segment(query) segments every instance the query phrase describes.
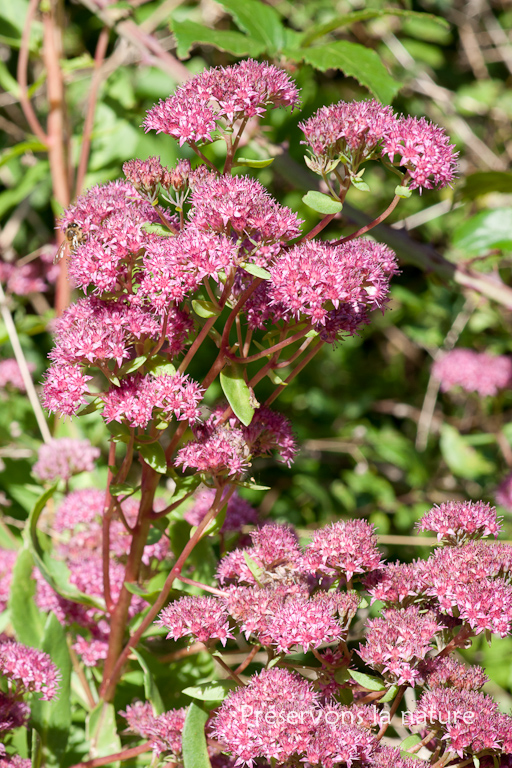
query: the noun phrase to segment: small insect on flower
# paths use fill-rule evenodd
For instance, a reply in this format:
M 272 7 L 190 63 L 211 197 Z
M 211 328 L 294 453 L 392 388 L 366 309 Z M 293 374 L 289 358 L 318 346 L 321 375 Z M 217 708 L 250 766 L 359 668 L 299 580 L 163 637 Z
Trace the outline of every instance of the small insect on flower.
M 54 259 L 54 263 L 59 263 L 63 258 L 66 252 L 68 248 L 70 253 L 74 254 L 80 245 L 84 244 L 87 240 L 87 236 L 83 232 L 79 224 L 75 222 L 71 222 L 65 229 L 65 239 L 60 246 Z

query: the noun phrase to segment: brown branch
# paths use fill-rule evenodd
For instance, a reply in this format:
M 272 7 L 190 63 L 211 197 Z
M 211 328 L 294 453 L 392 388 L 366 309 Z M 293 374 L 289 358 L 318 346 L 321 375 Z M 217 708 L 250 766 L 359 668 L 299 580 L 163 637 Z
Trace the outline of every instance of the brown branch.
M 83 128 L 83 135 L 78 166 L 77 171 L 75 189 L 75 197 L 81 193 L 87 170 L 96 105 L 99 89 L 102 79 L 102 75 L 101 66 L 106 54 L 109 38 L 109 29 L 106 25 L 101 31 L 97 43 L 94 60 L 94 69 L 91 81 L 86 115 Z

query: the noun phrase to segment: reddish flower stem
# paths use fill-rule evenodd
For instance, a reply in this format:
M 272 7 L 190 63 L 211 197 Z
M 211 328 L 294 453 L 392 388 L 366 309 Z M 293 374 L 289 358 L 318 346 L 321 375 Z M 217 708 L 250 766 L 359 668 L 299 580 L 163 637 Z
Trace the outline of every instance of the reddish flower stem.
M 313 327 L 311 324 L 304 327 L 305 328 L 288 338 L 281 341 L 270 347 L 248 357 L 239 358 L 228 354 L 229 357 L 242 364 L 247 364 L 256 361 L 273 354 L 303 338 Z
M 94 70 L 92 75 L 86 114 L 83 129 L 83 135 L 78 166 L 77 171 L 75 189 L 75 197 L 81 193 L 84 182 L 88 164 L 92 133 L 94 125 L 94 118 L 98 94 L 102 78 L 101 67 L 106 55 L 110 31 L 106 25 L 101 31 L 98 40 L 95 52 L 94 61 Z
M 112 481 L 113 473 L 111 467 L 115 465 L 116 444 L 111 440 L 108 459 L 108 472 L 103 511 L 102 530 L 102 550 L 103 572 L 103 580 L 104 598 L 107 611 L 111 614 L 115 608 L 115 604 L 112 600 L 110 586 L 110 529 L 114 504 L 114 500 L 110 493 L 110 486 Z
M 236 488 L 233 484 L 222 499 L 224 487 L 218 487 L 211 507 L 184 548 L 169 575 L 159 596 L 138 628 L 119 655 L 115 664 L 111 665 L 108 670 L 106 665 L 102 686 L 100 693 L 105 701 L 111 701 L 113 696 L 124 665 L 128 658 L 132 649 L 137 645 L 145 631 L 151 624 L 167 601 L 169 592 L 176 578 L 180 573 L 189 555 L 201 538 L 204 530 L 210 522 L 220 511 Z
M 284 384 L 277 387 L 275 391 L 269 396 L 265 402 L 264 406 L 270 406 L 272 402 L 276 399 L 283 390 L 287 384 L 289 384 L 302 369 L 309 363 L 324 344 L 324 342 L 320 340 L 308 353 L 303 359 L 289 375 L 285 380 Z
M 297 244 L 310 240 L 317 236 L 334 218 L 337 214 L 328 214 L 308 233 L 299 240 Z
M 70 768 L 99 768 L 100 766 L 109 765 L 119 761 L 124 761 L 151 750 L 150 742 L 148 741 L 141 745 L 123 750 L 117 753 L 106 756 L 96 758 L 75 764 Z
M 404 684 L 400 686 L 400 687 L 394 700 L 389 713 L 389 717 L 385 723 L 382 726 L 376 738 L 378 742 L 381 740 L 390 724 L 390 722 L 396 713 L 403 697 L 404 693 L 408 686 Z
M 352 240 L 366 233 L 381 223 L 390 215 L 397 205 L 401 198 L 396 194 L 387 209 L 374 220 L 353 233 L 332 243 L 332 245 L 339 245 Z
M 235 670 L 235 674 L 238 675 L 242 673 L 249 665 L 252 661 L 261 648 L 261 644 L 256 644 L 251 650 L 247 656 Z
M 39 122 L 29 99 L 27 89 L 27 73 L 29 57 L 30 33 L 31 27 L 36 13 L 39 6 L 39 0 L 30 0 L 21 39 L 21 43 L 17 66 L 17 79 L 20 91 L 19 94 L 20 105 L 24 113 L 30 128 L 44 146 L 49 143 L 49 138 Z

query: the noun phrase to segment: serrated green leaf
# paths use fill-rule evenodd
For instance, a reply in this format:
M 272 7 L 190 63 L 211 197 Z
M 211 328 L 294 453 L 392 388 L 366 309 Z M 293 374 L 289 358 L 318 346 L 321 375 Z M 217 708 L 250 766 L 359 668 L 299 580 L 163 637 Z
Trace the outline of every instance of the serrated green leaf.
M 191 703 L 188 710 L 183 729 L 182 736 L 182 747 L 184 768 L 211 768 L 211 764 L 209 759 L 205 734 L 205 726 L 210 714 L 204 711 L 194 703 Z
M 168 375 L 176 375 L 176 369 L 174 365 L 162 356 L 156 355 L 148 360 L 146 364 L 146 368 L 148 372 L 155 376 Z
M 379 703 L 384 703 L 392 701 L 394 699 L 398 692 L 398 686 L 394 685 L 392 685 L 383 697 L 379 699 Z
M 365 688 L 369 690 L 376 691 L 380 691 L 385 690 L 386 686 L 385 685 L 380 678 L 373 676 L 368 675 L 355 670 L 349 670 L 350 676 L 360 685 Z
M 407 753 L 410 748 L 416 745 L 421 742 L 421 737 L 417 734 L 412 734 L 406 738 L 399 744 L 399 748 L 401 752 Z
M 117 753 L 121 750 L 121 744 L 116 727 L 116 715 L 113 703 L 100 702 L 89 714 L 86 721 L 86 732 L 87 738 L 90 743 L 90 751 L 91 757 L 102 757 Z M 112 766 L 119 766 L 119 762 L 108 764 Z
M 256 265 L 246 262 L 239 264 L 243 269 L 253 276 L 267 280 L 271 279 L 271 274 L 265 269 Z
M 238 687 L 236 682 L 233 680 L 220 680 L 186 688 L 183 691 L 183 693 L 193 698 L 204 701 L 223 701 L 227 694 Z
M 147 356 L 140 356 L 128 361 L 123 364 L 119 370 L 117 375 L 120 377 L 130 374 L 138 370 L 147 360 Z
M 260 42 L 269 53 L 275 53 L 281 50 L 286 42 L 285 30 L 278 13 L 275 9 L 257 0 L 220 0 L 216 1 L 230 13 L 239 28 L 249 35 L 251 39 Z
M 285 52 L 288 57 L 296 61 L 302 60 L 323 72 L 332 69 L 340 69 L 347 76 L 354 77 L 358 82 L 369 90 L 377 99 L 386 104 L 390 104 L 401 86 L 389 73 L 376 52 L 360 44 L 346 41 L 337 41 L 312 48 L 302 48 Z
M 34 598 L 36 590 L 36 583 L 32 576 L 34 561 L 32 554 L 27 548 L 23 548 L 18 554 L 12 573 L 11 583 L 8 602 L 8 607 L 11 620 L 17 639 L 22 643 L 32 647 L 41 648 L 45 617 L 40 612 L 36 605 Z
M 220 382 L 223 392 L 235 414 L 245 426 L 249 426 L 254 416 L 255 410 L 253 404 L 254 401 L 253 396 L 243 376 L 243 367 L 233 363 L 221 371 L 220 376 Z
M 275 158 L 256 159 L 239 157 L 236 160 L 234 164 L 236 166 L 242 166 L 254 168 L 264 168 L 272 164 Z
M 411 197 L 412 193 L 412 192 L 409 188 L 404 186 L 399 185 L 395 187 L 394 193 L 397 197 L 398 196 L 403 199 L 407 199 Z
M 160 223 L 145 223 L 142 228 L 149 234 L 154 234 L 166 237 L 173 237 L 174 233 L 170 231 L 167 227 Z
M 192 300 L 192 308 L 195 313 L 200 317 L 206 319 L 217 316 L 221 313 L 221 309 L 210 301 L 200 300 Z
M 469 254 L 480 255 L 491 249 L 499 249 L 512 250 L 512 208 L 497 208 L 496 209 L 483 211 L 464 221 L 455 228 L 453 239 L 453 245 Z
M 310 190 L 302 197 L 302 201 L 309 207 L 315 211 L 323 215 L 330 215 L 341 211 L 343 207 L 342 203 L 333 199 L 333 198 L 328 195 L 315 191 Z
M 154 715 L 158 716 L 165 712 L 165 707 L 153 676 L 145 660 L 140 652 L 132 648 L 131 652 L 137 659 L 143 671 L 144 679 L 144 689 L 146 698 L 152 705 Z
M 83 408 L 77 413 L 77 416 L 81 416 L 90 414 L 95 412 L 103 408 L 104 402 L 98 398 L 95 398 L 93 401 Z
M 254 577 L 257 583 L 260 584 L 262 575 L 263 575 L 263 570 L 254 560 L 247 552 L 246 550 L 243 550 L 244 559 L 250 571 Z
M 161 474 L 166 474 L 167 470 L 167 463 L 164 450 L 158 442 L 156 442 L 149 444 L 141 444 L 137 446 L 139 452 L 147 464 L 157 472 Z
M 390 15 L 409 18 L 414 17 L 422 20 L 427 19 L 438 24 L 443 27 L 449 29 L 450 25 L 447 20 L 439 16 L 413 11 L 392 8 L 386 9 L 375 9 L 369 8 L 364 10 L 360 10 L 344 14 L 334 17 L 331 21 L 313 28 L 302 39 L 301 45 L 305 47 L 311 44 L 314 40 L 338 29 L 359 22 Z
M 367 192 L 371 190 L 369 186 L 366 182 L 361 179 L 357 178 L 352 178 L 351 182 L 352 186 L 358 190 L 363 192 Z
M 140 490 L 140 485 L 134 486 L 128 483 L 120 483 L 116 484 L 111 484 L 109 487 L 110 494 L 114 497 L 120 496 L 131 495 L 139 490 Z
M 66 638 L 66 632 L 54 613 L 49 613 L 46 623 L 42 643 L 42 650 L 49 654 L 52 661 L 58 669 L 60 674 L 59 689 L 57 698 L 49 702 L 40 700 L 39 694 L 33 694 L 31 704 L 31 719 L 40 736 L 45 766 L 61 766 L 66 749 L 67 741 L 71 723 L 71 672 L 72 666 Z
M 464 478 L 474 480 L 480 476 L 490 474 L 496 467 L 481 453 L 474 448 L 465 440 L 465 436 L 461 435 L 456 428 L 448 424 L 443 424 L 441 431 L 440 446 L 441 452 L 446 463 L 454 474 Z
M 211 29 L 191 21 L 172 19 L 171 29 L 175 36 L 177 43 L 177 56 L 181 59 L 188 58 L 190 49 L 196 44 L 204 44 L 211 45 L 220 50 L 239 56 L 246 56 L 257 57 L 265 50 L 265 46 L 262 42 L 235 31 Z

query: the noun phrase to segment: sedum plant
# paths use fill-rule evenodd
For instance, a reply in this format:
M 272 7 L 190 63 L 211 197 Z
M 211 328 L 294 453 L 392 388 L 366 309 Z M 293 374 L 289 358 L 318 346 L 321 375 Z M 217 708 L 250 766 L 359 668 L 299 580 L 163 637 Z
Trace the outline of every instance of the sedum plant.
M 240 172 L 266 163 L 239 157 L 245 135 L 270 108 L 297 108 L 300 96 L 289 74 L 271 65 L 250 60 L 198 74 L 146 114 L 144 128 L 167 134 L 194 151 L 199 161 L 180 160 L 174 168 L 165 168 L 157 157 L 126 162 L 125 179 L 88 190 L 62 216 L 70 278 L 85 294 L 58 319 L 44 387 L 44 406 L 61 417 L 100 413 L 110 432 L 107 488 L 69 488 L 71 476 L 90 469 L 98 455 L 88 443 L 54 439 L 42 448 L 34 473 L 49 486 L 31 514 L 19 557 L 3 551 L 0 563 L 0 607 L 7 607 L 17 639 L 1 637 L 0 766 L 51 765 L 97 766 L 111 764 L 208 766 L 269 765 L 347 767 L 507 765 L 512 749 L 512 721 L 481 688 L 487 680 L 483 669 L 465 667 L 458 655 L 479 634 L 506 636 L 512 628 L 511 547 L 481 541 L 501 530 L 494 508 L 481 502 L 450 502 L 430 510 L 419 528 L 435 532 L 441 545 L 428 560 L 405 564 L 384 562 L 373 527 L 363 520 L 336 522 L 301 542 L 292 527 L 263 522 L 237 489 L 258 487 L 250 475 L 254 459 L 274 453 L 290 466 L 298 448 L 290 422 L 273 408 L 277 396 L 323 346 L 357 333 L 387 302 L 390 278 L 399 270 L 392 250 L 364 236 L 413 191 L 445 186 L 454 179 L 457 158 L 443 130 L 421 118 L 401 117 L 375 101 L 334 104 L 301 123 L 309 167 L 321 177 L 326 193 L 310 191 L 303 200 L 323 217 L 309 233 L 293 211 L 279 204 L 255 178 Z M 351 186 L 365 190 L 364 164 L 372 159 L 400 177 L 387 210 L 364 228 L 332 242 L 318 237 L 340 211 Z M 174 693 L 189 706 L 171 707 L 161 672 L 165 665 L 198 653 L 198 663 Z M 219 139 L 226 144 L 224 167 L 217 169 L 204 148 Z M 29 722 L 32 760 L 19 753 L 19 732 Z M 201 675 L 199 657 L 212 656 L 217 666 Z M 216 554 L 219 563 L 209 573 L 202 560 Z M 260 383 L 267 378 L 274 390 L 263 400 Z M 18 601 L 27 582 L 28 617 Z M 142 670 L 144 685 L 133 686 L 137 670 Z M 212 393 L 221 389 L 224 399 L 213 403 Z M 59 483 L 65 495 L 55 504 Z

